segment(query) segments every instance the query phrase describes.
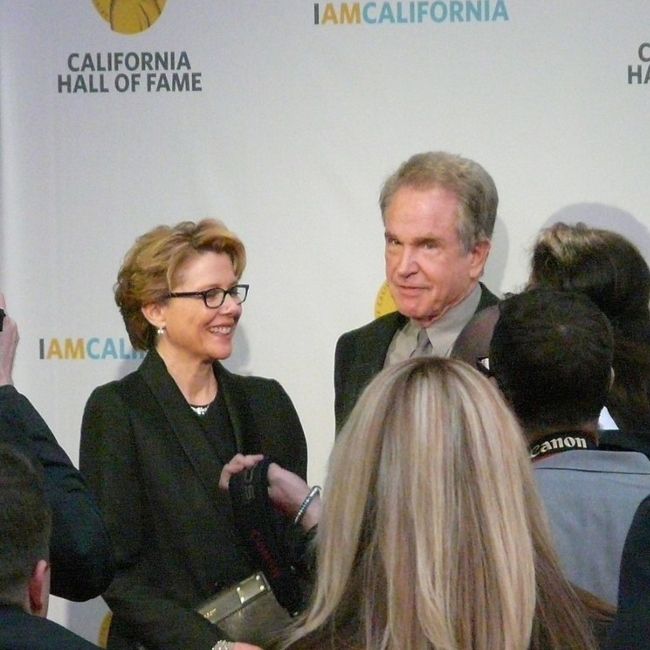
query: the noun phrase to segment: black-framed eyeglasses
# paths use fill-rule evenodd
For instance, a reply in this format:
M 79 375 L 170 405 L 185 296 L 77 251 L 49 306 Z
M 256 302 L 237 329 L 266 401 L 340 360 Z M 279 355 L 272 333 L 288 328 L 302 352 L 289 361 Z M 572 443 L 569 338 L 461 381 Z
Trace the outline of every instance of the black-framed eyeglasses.
M 227 294 L 238 305 L 245 301 L 248 293 L 249 288 L 249 284 L 239 284 L 227 289 L 217 287 L 211 288 L 204 291 L 182 292 L 171 292 L 167 294 L 166 298 L 172 298 L 201 297 L 206 307 L 212 309 L 217 309 L 222 306 Z

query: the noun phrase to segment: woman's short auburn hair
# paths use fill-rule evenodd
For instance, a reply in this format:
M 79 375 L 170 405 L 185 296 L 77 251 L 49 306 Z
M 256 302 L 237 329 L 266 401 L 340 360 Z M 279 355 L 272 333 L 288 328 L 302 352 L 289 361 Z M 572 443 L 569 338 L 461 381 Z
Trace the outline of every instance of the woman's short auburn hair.
M 174 226 L 158 226 L 137 238 L 134 244 L 127 253 L 118 274 L 114 289 L 115 299 L 123 318 L 131 343 L 136 349 L 148 350 L 154 347 L 156 335 L 155 329 L 142 314 L 142 306 L 149 304 L 164 301 L 171 290 L 181 267 L 196 255 L 209 251 L 227 254 L 232 261 L 236 278 L 240 279 L 246 264 L 245 248 L 241 240 L 222 223 L 213 219 L 205 219 L 198 222 L 184 221 Z

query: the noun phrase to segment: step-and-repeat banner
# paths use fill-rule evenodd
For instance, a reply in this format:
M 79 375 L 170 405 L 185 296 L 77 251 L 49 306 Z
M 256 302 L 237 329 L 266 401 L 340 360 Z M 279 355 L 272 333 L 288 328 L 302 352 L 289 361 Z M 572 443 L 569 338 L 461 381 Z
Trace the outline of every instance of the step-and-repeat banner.
M 466 0 L 342 2 L 231 0 L 0 0 L 0 288 L 22 333 L 14 373 L 17 387 L 32 399 L 76 463 L 83 404 L 94 387 L 134 370 L 141 357 L 131 349 L 111 293 L 122 256 L 138 235 L 158 224 L 217 216 L 242 237 L 250 257 L 244 280 L 252 286 L 229 367 L 239 372 L 276 377 L 292 396 L 309 438 L 311 479 L 321 481 L 333 437 L 333 351 L 338 335 L 371 319 L 375 297 L 383 279 L 383 232 L 376 198 L 384 178 L 415 151 L 443 149 L 477 159 L 494 175 L 502 200 L 485 282 L 496 292 L 518 289 L 525 281 L 531 244 L 539 228 L 561 218 L 616 229 L 630 236 L 648 256 L 650 215 L 648 148 L 650 141 L 650 6 L 646 0 L 607 1 L 577 0 Z M 52 615 L 92 640 L 105 607 L 98 601 L 80 605 L 56 602 Z

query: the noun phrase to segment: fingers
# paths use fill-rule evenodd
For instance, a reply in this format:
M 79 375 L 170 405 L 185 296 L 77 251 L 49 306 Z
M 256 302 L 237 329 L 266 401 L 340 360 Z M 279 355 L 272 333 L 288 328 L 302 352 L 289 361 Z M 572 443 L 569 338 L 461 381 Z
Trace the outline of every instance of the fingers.
M 227 490 L 231 476 L 245 470 L 253 467 L 265 457 L 261 454 L 251 455 L 236 454 L 223 468 L 219 480 L 219 488 L 223 490 Z
M 226 465 L 231 471 L 231 473 L 236 473 L 245 469 L 252 468 L 264 458 L 263 454 L 249 455 L 238 454 Z

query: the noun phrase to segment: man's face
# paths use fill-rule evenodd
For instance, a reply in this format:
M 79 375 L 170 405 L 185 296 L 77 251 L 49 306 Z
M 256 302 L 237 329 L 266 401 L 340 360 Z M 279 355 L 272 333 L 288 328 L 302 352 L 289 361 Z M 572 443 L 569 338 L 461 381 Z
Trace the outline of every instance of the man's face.
M 399 311 L 422 327 L 427 327 L 468 296 L 476 285 L 482 273 L 490 246 L 489 242 L 480 242 L 470 252 L 465 251 L 459 238 L 457 225 L 458 201 L 456 194 L 440 187 L 421 189 L 405 186 L 395 193 L 385 212 L 385 254 L 387 282 Z

